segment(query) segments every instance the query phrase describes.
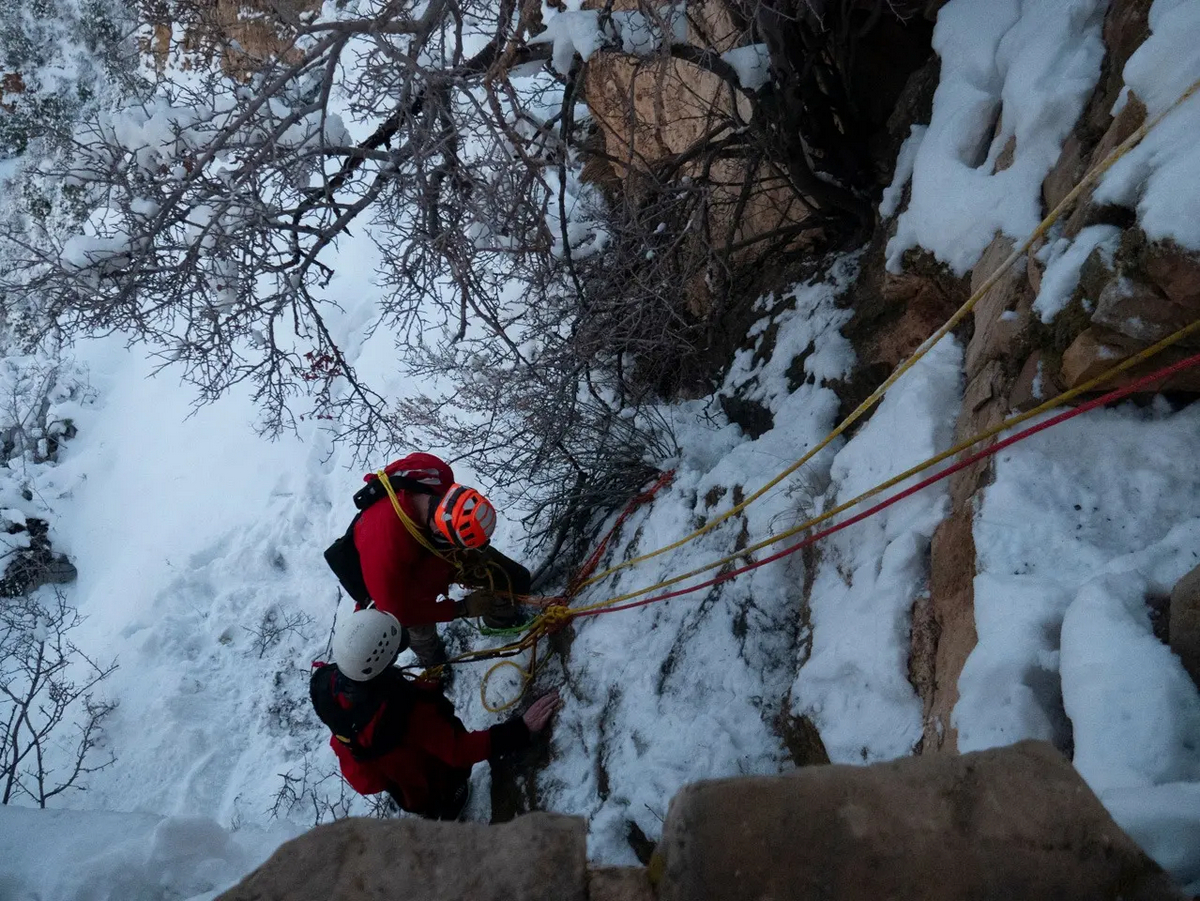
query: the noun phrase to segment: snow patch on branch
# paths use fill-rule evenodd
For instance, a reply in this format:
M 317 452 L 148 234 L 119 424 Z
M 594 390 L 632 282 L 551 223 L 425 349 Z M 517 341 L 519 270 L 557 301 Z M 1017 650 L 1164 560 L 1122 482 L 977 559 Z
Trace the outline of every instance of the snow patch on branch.
M 64 266 L 78 270 L 94 269 L 104 274 L 121 270 L 129 264 L 132 247 L 128 237 L 99 237 L 83 235 L 69 237 L 64 243 L 60 257 Z
M 576 54 L 585 62 L 601 47 L 620 45 L 622 52 L 637 56 L 649 56 L 659 51 L 663 46 L 686 41 L 688 32 L 685 4 L 665 5 L 652 16 L 640 10 L 613 11 L 606 19 L 602 19 L 600 10 L 580 9 L 582 0 L 568 0 L 565 11 L 543 4 L 542 14 L 546 29 L 529 40 L 530 45 L 553 43 L 552 66 L 562 75 L 568 74 Z
M 547 16 L 552 10 L 547 7 L 542 7 L 547 29 L 530 39 L 528 43 L 532 45 L 553 43 L 552 64 L 557 72 L 563 76 L 568 75 L 576 53 L 586 62 L 605 41 L 605 36 L 599 26 L 599 12 L 595 10 L 570 9 Z
M 721 58 L 736 70 L 741 87 L 748 91 L 758 90 L 770 81 L 770 56 L 766 43 L 756 43 L 750 45 L 733 49 L 722 54 Z

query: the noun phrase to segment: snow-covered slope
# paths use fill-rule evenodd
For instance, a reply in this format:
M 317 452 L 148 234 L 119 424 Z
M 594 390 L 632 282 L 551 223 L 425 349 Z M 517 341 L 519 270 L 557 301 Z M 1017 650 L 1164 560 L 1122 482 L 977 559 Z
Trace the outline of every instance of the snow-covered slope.
M 248 828 L 232 833 L 207 817 L 162 817 L 151 814 L 128 814 L 67 810 L 37 810 L 0 805 L 0 896 L 9 901 L 43 901 L 49 899 L 112 899 L 116 901 L 152 901 L 173 898 L 207 901 L 265 860 L 279 844 L 296 835 L 296 828 L 278 824 L 269 830 Z
M 679 787 L 698 778 L 778 771 L 789 767 L 781 717 L 806 714 L 818 725 L 832 758 L 841 762 L 887 759 L 910 752 L 920 734 L 920 705 L 906 677 L 908 611 L 922 586 L 921 557 L 942 512 L 941 495 L 935 492 L 894 507 L 889 516 L 861 526 L 824 552 L 812 591 L 811 621 L 806 611 L 805 568 L 798 554 L 691 596 L 577 623 L 564 679 L 570 700 L 555 733 L 552 764 L 538 777 L 544 804 L 590 817 L 592 850 L 600 859 L 628 863 L 635 859 L 626 837 L 632 822 L 646 835 L 657 836 L 667 803 Z M 735 506 L 811 448 L 833 427 L 838 400 L 825 383 L 848 375 L 853 355 L 838 331 L 849 315 L 836 307 L 838 289 L 857 273 L 849 258 L 832 267 L 832 282 L 803 286 L 781 299 L 795 306 L 773 316 L 778 328 L 769 357 L 756 363 L 764 338 L 735 361 L 725 387 L 751 386 L 747 394 L 774 414 L 774 427 L 753 441 L 732 426 L 704 427 L 702 403 L 672 411 L 684 451 L 669 489 L 627 521 L 605 566 L 663 546 Z M 945 447 L 949 411 L 958 406 L 958 351 L 950 341 L 918 368 L 863 431 L 838 452 L 822 451 L 809 465 L 721 526 L 679 549 L 603 580 L 579 597 L 578 604 L 594 603 L 684 573 L 786 528 Z M 787 381 L 794 360 L 804 361 L 798 386 Z

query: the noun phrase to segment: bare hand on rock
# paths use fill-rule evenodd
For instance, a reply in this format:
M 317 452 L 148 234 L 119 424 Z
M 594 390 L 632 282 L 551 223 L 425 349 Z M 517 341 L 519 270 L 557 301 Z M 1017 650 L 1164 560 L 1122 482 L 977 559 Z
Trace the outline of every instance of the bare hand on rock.
M 523 715 L 522 719 L 531 733 L 539 733 L 544 729 L 551 717 L 563 704 L 557 689 L 553 689 L 536 700 Z

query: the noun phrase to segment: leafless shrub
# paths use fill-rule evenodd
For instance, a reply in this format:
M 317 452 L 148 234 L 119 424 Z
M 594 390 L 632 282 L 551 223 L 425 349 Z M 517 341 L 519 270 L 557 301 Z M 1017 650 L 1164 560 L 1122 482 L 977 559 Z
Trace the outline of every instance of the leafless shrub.
M 694 15 L 681 33 L 672 11 L 649 2 L 617 13 L 610 2 L 595 13 L 605 59 L 632 56 L 628 99 L 618 100 L 615 117 L 634 117 L 628 143 L 618 147 L 619 130 L 576 118 L 582 100 L 597 108 L 604 80 L 587 76 L 604 60 L 549 69 L 553 45 L 533 40 L 545 28 L 539 4 L 477 0 L 358 0 L 324 20 L 313 3 L 251 3 L 280 41 L 276 50 L 235 74 L 214 65 L 113 116 L 97 117 L 67 137 L 74 153 L 44 167 L 46 179 L 73 186 L 101 208 L 88 235 L 68 238 L 27 222 L 0 235 L 19 275 L 1 286 L 8 304 L 35 297 L 44 330 L 78 334 L 121 329 L 148 343 L 165 365 L 179 366 L 207 401 L 239 383 L 252 383 L 268 432 L 288 428 L 301 416 L 317 416 L 364 458 L 428 435 L 454 442 L 496 480 L 519 481 L 549 519 L 542 537 L 557 548 L 584 506 L 619 499 L 641 484 L 674 445 L 652 413 L 657 400 L 702 385 L 746 277 L 760 262 L 854 230 L 869 218 L 864 166 L 854 152 L 862 129 L 846 85 L 853 45 L 897 4 L 730 0 L 714 6 L 724 32 Z M 434 395 L 396 406 L 357 373 L 327 322 L 338 243 L 367 228 L 381 251 L 382 301 L 367 333 L 384 328 L 396 338 L 401 367 L 444 386 Z M 725 51 L 766 43 L 772 78 L 746 86 Z M 654 131 L 668 113 L 692 117 L 688 141 L 641 140 L 641 124 Z M 681 93 L 649 110 L 636 108 L 633 86 L 641 78 L 668 85 Z M 349 97 L 349 116 L 373 129 L 356 140 L 330 104 L 335 95 Z M 204 4 L 176 2 L 155 15 L 176 22 L 203 15 Z M 630 51 L 627 17 L 636 13 L 650 44 Z M 236 48 L 228 30 L 209 29 L 222 51 Z M 605 178 L 580 181 L 584 163 L 607 170 Z
M 117 703 L 96 699 L 94 689 L 117 668 L 115 662 L 100 663 L 85 655 L 68 637 L 83 619 L 58 593 L 53 603 L 43 603 L 27 596 L 0 601 L 0 803 L 7 804 L 25 798 L 44 808 L 49 800 L 71 789 L 82 790 L 85 776 L 113 764 L 113 754 L 103 755 L 102 729 L 105 718 L 115 709 Z
M 343 778 L 332 760 L 327 767 L 319 767 L 312 761 L 311 756 L 306 754 L 298 766 L 285 773 L 278 774 L 282 781 L 269 812 L 271 818 L 290 818 L 297 815 L 308 815 L 314 826 L 349 816 L 355 795 Z
M 294 635 L 305 642 L 311 637 L 309 629 L 316 622 L 311 615 L 299 610 L 283 612 L 273 605 L 264 614 L 257 627 L 241 627 L 252 636 L 251 649 L 255 651 L 260 659 L 264 657 L 268 651 L 275 647 L 288 635 Z

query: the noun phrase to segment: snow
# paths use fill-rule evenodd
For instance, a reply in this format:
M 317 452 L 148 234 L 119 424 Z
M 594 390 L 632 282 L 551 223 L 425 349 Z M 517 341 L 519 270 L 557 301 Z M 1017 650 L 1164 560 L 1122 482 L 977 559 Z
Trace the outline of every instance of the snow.
M 1189 893 L 1194 895 L 1200 892 L 1200 839 L 1200 784 L 1194 782 L 1170 783 L 1146 787 L 1108 789 L 1102 795 L 1103 803 L 1124 831 L 1132 838 Z
M 797 287 L 777 301 L 771 297 L 760 299 L 757 309 L 767 312 L 791 303 L 804 315 L 784 315 L 780 320 L 772 344 L 767 346 L 764 333 L 772 317 L 766 316 L 751 329 L 751 337 L 756 337 L 755 346 L 736 352 L 725 378 L 726 386 L 739 388 L 740 396 L 761 403 L 776 415 L 790 394 L 788 371 L 795 359 L 805 353 L 804 373 L 822 383 L 846 377 L 854 364 L 854 353 L 850 344 L 837 330 L 850 319 L 851 312 L 838 306 L 838 294 L 848 287 L 857 271 L 858 254 L 843 258 L 829 270 L 829 283 L 820 282 Z
M 553 732 L 553 760 L 538 780 L 544 804 L 549 808 L 589 818 L 589 856 L 596 861 L 635 863 L 627 838 L 630 823 L 656 839 L 670 798 L 680 787 L 697 779 L 747 773 L 773 773 L 788 765 L 777 728 L 781 700 L 795 676 L 797 611 L 802 603 L 803 568 L 797 556 L 752 571 L 722 586 L 643 609 L 577 621 L 567 672 L 550 671 L 548 679 L 565 680 L 568 701 Z M 768 321 L 778 324 L 773 353 L 741 352 L 727 377 L 725 386 L 747 385 L 747 395 L 774 413 L 775 428 L 750 441 L 733 425 L 708 422 L 702 402 L 666 409 L 683 449 L 672 485 L 629 518 L 602 567 L 677 540 L 698 524 L 718 516 L 775 475 L 825 435 L 832 425 L 838 399 L 824 382 L 845 375 L 854 358 L 838 329 L 849 315 L 835 301 L 857 272 L 855 256 L 833 266 L 829 281 L 803 285 L 779 298 L 764 298 L 757 349 L 763 351 Z M 581 606 L 649 585 L 728 555 L 739 533 L 757 540 L 792 524 L 826 474 L 833 454 L 825 451 L 806 468 L 729 521 L 677 551 L 620 572 L 583 593 L 576 602 Z M 789 387 L 787 369 L 809 348 L 801 384 Z
M 131 245 L 127 238 L 106 238 L 77 235 L 70 238 L 64 243 L 61 257 L 64 264 L 75 269 L 83 269 L 96 268 L 102 271 L 117 270 L 128 264 Z
M 599 11 L 579 9 L 579 0 L 573 0 L 564 11 L 560 11 L 544 6 L 543 11 L 545 30 L 529 39 L 528 44 L 535 45 L 545 43 L 553 43 L 552 64 L 557 72 L 564 76 L 569 73 L 576 53 L 586 62 L 603 43 L 604 37 L 599 27 Z
M 927 130 L 926 126 L 914 124 L 910 129 L 910 133 L 903 143 L 898 154 L 892 183 L 885 190 L 882 196 L 879 209 L 880 216 L 885 219 L 894 217 L 898 211 L 903 198 L 904 189 L 912 178 L 916 157 Z
M 1200 131 L 1200 96 L 1195 95 L 1164 119 L 1144 141 L 1111 169 L 1095 193 L 1097 203 L 1116 203 L 1137 208 L 1139 222 L 1150 239 L 1171 239 L 1188 248 L 1200 251 L 1200 221 L 1194 212 L 1200 207 L 1200 146 L 1194 138 Z M 1146 104 L 1149 117 L 1160 115 L 1200 79 L 1200 5 L 1191 0 L 1155 0 L 1149 12 L 1151 35 L 1130 58 L 1124 70 L 1125 84 Z
M 970 269 L 998 231 L 1020 241 L 1030 234 L 1041 219 L 1041 183 L 1059 157 L 1062 145 L 1097 82 L 1104 53 L 1101 30 L 1107 0 L 952 0 L 939 11 L 932 44 L 942 60 L 941 78 L 934 97 L 931 121 L 913 160 L 911 199 L 887 248 L 889 269 L 898 272 L 904 252 L 918 245 L 928 250 L 960 276 Z M 995 163 L 1012 138 L 1016 142 L 1012 165 L 996 173 Z
M 1111 262 L 1119 242 L 1121 230 L 1115 226 L 1095 225 L 1083 229 L 1073 241 L 1064 238 L 1047 245 L 1049 257 L 1033 307 L 1043 323 L 1049 323 L 1067 306 L 1078 283 L 1082 266 L 1093 251 L 1099 246 L 1107 263 Z M 1098 298 L 1090 298 L 1093 307 Z
M 727 51 L 721 55 L 722 59 L 736 70 L 741 87 L 749 91 L 755 91 L 767 84 L 770 79 L 770 55 L 766 43 L 757 43 Z
M 929 541 L 948 508 L 946 483 L 940 483 L 821 543 L 810 609 L 811 649 L 792 686 L 792 713 L 807 716 L 816 724 L 832 762 L 857 763 L 891 759 L 911 753 L 922 732 L 921 703 L 908 679 L 909 635 L 912 605 L 926 588 Z M 949 447 L 961 393 L 962 350 L 953 339 L 943 339 L 887 394 L 870 420 L 834 458 L 831 471 L 833 490 L 827 494 L 827 506 L 836 506 Z M 901 483 L 892 492 L 900 492 L 910 483 Z M 841 515 L 844 519 L 860 511 L 855 509 Z
M 1065 709 L 1071 720 L 1076 744 L 1075 767 L 1099 794 L 1110 788 L 1131 788 L 1190 781 L 1200 786 L 1200 694 L 1176 656 L 1153 634 L 1145 601 L 1147 589 L 1165 590 L 1187 571 L 1200 530 L 1200 519 L 1166 537 L 1167 547 L 1160 544 L 1138 554 L 1137 565 L 1129 557 L 1109 569 L 1131 567 L 1126 571 L 1098 577 L 1088 582 L 1069 604 L 1062 625 L 1061 668 Z M 1136 742 L 1111 741 L 1112 729 L 1119 724 L 1119 728 L 1142 738 Z M 1148 581 L 1146 572 L 1164 579 Z
M 1151 634 L 1145 599 L 1168 593 L 1177 580 L 1200 561 L 1200 473 L 1194 465 L 1194 449 L 1200 437 L 1200 407 L 1173 412 L 1161 402 L 1146 410 L 1131 406 L 1093 411 L 1008 449 L 998 456 L 994 483 L 985 489 L 975 518 L 976 568 L 974 599 L 978 639 L 959 680 L 960 698 L 952 714 L 960 751 L 970 751 L 1032 738 L 1050 740 L 1065 750 L 1072 742 L 1076 766 L 1122 826 L 1127 827 L 1176 878 L 1194 883 L 1200 866 L 1199 846 L 1185 840 L 1199 829 L 1200 808 L 1187 808 L 1179 799 L 1200 791 L 1200 698 L 1177 658 Z M 1156 808 L 1148 798 L 1176 798 Z M 1140 800 L 1129 794 L 1137 788 L 1150 792 Z
M 1191 893 L 1200 892 L 1200 693 L 1177 657 L 1153 633 L 1145 601 L 1149 593 L 1163 594 L 1198 561 L 1200 517 L 1175 527 L 1162 541 L 1111 562 L 1106 573 L 1088 582 L 1072 601 L 1063 620 L 1061 662 L 1063 701 L 1075 735 L 1075 766 L 1121 826 Z
M 598 9 L 581 9 L 582 0 L 566 0 L 562 7 L 543 3 L 541 12 L 545 29 L 527 41 L 532 45 L 552 43 L 552 65 L 559 74 L 567 76 L 577 54 L 585 63 L 598 49 L 619 39 L 623 53 L 641 56 L 647 56 L 659 50 L 664 43 L 680 42 L 686 40 L 688 25 L 684 4 L 669 4 L 654 8 L 653 15 L 640 10 L 613 10 L 604 22 Z M 765 55 L 765 46 L 760 51 L 749 48 L 736 57 L 739 61 L 727 60 L 736 67 L 742 65 L 750 80 L 761 77 L 759 56 Z M 742 86 L 752 89 L 744 80 Z
M 95 901 L 140 901 L 168 898 L 190 901 L 207 901 L 239 881 L 245 873 L 259 865 L 283 842 L 298 834 L 295 828 L 225 830 L 209 818 L 197 817 L 161 817 L 149 814 L 120 814 L 97 812 L 38 810 L 0 805 L 0 894 L 8 901 L 52 901 L 56 899 L 91 899 Z

